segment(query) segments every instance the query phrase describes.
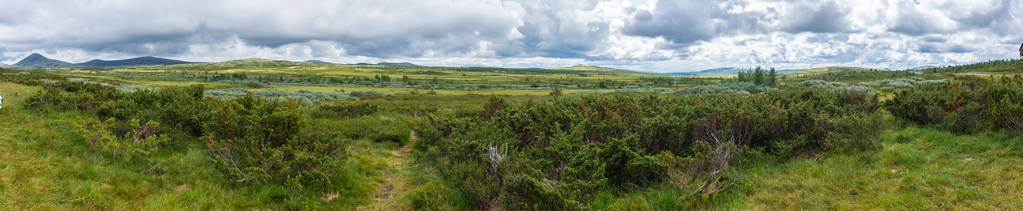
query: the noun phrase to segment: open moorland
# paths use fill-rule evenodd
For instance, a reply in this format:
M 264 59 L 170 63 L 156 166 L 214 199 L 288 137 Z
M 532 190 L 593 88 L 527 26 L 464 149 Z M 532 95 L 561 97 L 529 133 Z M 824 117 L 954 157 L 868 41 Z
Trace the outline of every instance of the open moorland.
M 517 210 L 860 209 L 966 209 L 1005 210 L 1023 206 L 1023 60 L 1001 60 L 966 65 L 897 71 L 836 67 L 780 72 L 765 68 L 720 75 L 666 75 L 588 66 L 542 69 L 376 65 L 347 65 L 253 59 L 224 62 L 145 66 L 0 69 L 0 207 L 17 210 L 88 209 L 194 209 Z

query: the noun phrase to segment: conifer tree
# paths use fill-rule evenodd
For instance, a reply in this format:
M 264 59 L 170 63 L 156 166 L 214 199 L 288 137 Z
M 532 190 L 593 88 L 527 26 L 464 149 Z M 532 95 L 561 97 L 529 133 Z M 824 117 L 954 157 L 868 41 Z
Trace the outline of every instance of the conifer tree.
M 770 78 L 769 85 L 773 87 L 776 86 L 777 82 L 777 76 L 775 68 L 771 67 L 770 70 L 769 74 Z

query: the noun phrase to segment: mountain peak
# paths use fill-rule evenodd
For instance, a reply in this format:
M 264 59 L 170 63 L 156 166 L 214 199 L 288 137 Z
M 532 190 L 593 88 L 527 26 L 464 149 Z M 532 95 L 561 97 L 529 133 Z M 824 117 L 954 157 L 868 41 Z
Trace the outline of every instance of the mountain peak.
M 70 63 L 62 61 L 50 59 L 38 53 L 33 53 L 14 65 L 18 66 L 36 68 L 42 68 L 63 67 L 71 64 Z

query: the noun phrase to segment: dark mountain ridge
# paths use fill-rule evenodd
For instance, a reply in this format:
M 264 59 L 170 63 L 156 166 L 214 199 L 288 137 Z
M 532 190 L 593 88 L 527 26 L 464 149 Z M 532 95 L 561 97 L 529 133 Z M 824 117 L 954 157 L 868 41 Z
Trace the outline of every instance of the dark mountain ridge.
M 73 68 L 77 67 L 86 68 L 101 68 L 112 67 L 133 66 L 156 65 L 165 65 L 186 64 L 195 63 L 191 62 L 162 58 L 149 56 L 118 60 L 102 60 L 96 59 L 81 63 L 71 63 L 48 58 L 38 53 L 33 53 L 15 64 L 14 66 L 30 68 Z

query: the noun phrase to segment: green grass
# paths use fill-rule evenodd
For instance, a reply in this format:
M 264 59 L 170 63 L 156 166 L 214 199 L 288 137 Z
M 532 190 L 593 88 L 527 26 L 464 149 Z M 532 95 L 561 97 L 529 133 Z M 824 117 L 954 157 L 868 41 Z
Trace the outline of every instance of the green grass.
M 1012 132 L 990 132 L 974 135 L 957 135 L 927 127 L 910 126 L 905 128 L 885 132 L 880 139 L 881 148 L 857 153 L 842 153 L 795 161 L 764 162 L 749 169 L 746 175 L 751 185 L 746 196 L 733 205 L 743 209 L 879 209 L 913 210 L 924 209 L 1011 209 L 1023 206 L 1023 138 Z
M 77 124 L 96 115 L 79 112 L 40 111 L 21 108 L 22 101 L 40 88 L 0 82 L 0 95 L 5 98 L 0 115 L 0 207 L 16 210 L 123 209 L 187 210 L 228 209 L 370 209 L 403 210 L 430 208 L 444 210 L 478 209 L 460 199 L 456 188 L 428 168 L 403 153 L 397 143 L 369 141 L 364 138 L 352 142 L 353 157 L 346 162 L 343 178 L 351 184 L 337 191 L 296 193 L 277 187 L 238 184 L 225 178 L 214 166 L 202 143 L 177 138 L 145 162 L 129 162 L 92 150 L 78 131 Z M 929 209 L 969 209 L 998 210 L 1023 207 L 1023 139 L 1017 131 L 989 131 L 970 135 L 954 134 L 926 126 L 906 124 L 889 116 L 886 128 L 876 140 L 877 146 L 861 150 L 824 152 L 791 159 L 754 155 L 734 167 L 743 174 L 740 184 L 729 191 L 707 199 L 681 200 L 682 191 L 667 184 L 596 194 L 587 206 L 600 210 L 675 210 L 714 208 L 741 210 L 820 209 L 883 209 L 906 210 Z M 643 77 L 662 77 L 657 75 L 585 66 L 541 70 L 529 69 L 370 66 L 360 65 L 327 65 L 250 59 L 223 63 L 135 67 L 114 69 L 46 70 L 63 76 L 89 78 L 99 82 L 160 87 L 202 84 L 212 88 L 244 87 L 244 84 L 195 80 L 183 75 L 203 72 L 303 76 L 364 76 L 386 75 L 397 79 L 403 76 L 422 82 L 436 78 L 444 84 L 520 85 L 562 83 L 584 84 L 607 80 L 634 82 Z M 547 96 L 550 89 L 437 89 L 432 96 L 427 89 L 369 86 L 351 87 L 293 84 L 273 84 L 270 88 L 292 91 L 302 90 L 319 91 L 381 91 L 391 96 L 361 100 L 379 105 L 381 111 L 370 116 L 346 120 L 323 120 L 335 125 L 409 124 L 443 114 L 478 113 L 489 94 L 505 96 L 510 104 L 521 104 Z M 911 77 L 935 79 L 971 72 L 1008 76 L 1019 69 L 995 66 L 973 71 L 925 73 L 872 71 L 858 68 L 826 68 L 783 74 L 786 85 L 810 79 L 855 82 Z M 382 187 L 393 185 L 389 200 L 376 200 Z M 566 93 L 615 90 L 591 88 L 562 89 Z M 729 78 L 735 75 L 684 76 L 690 78 Z M 674 84 L 667 87 L 677 88 L 693 84 Z M 891 98 L 889 92 L 879 98 Z M 396 131 L 404 128 L 387 127 Z
M 469 67 L 434 67 L 420 66 L 412 67 L 365 65 L 337 65 L 252 59 L 213 63 L 82 69 L 52 69 L 38 70 L 70 77 L 85 78 L 99 82 L 123 85 L 137 85 L 153 87 L 182 86 L 201 84 L 214 89 L 236 87 L 242 87 L 249 82 L 265 84 L 270 88 L 289 90 L 375 90 L 391 94 L 424 93 L 434 89 L 435 94 L 448 95 L 490 94 L 507 95 L 547 95 L 554 84 L 582 86 L 576 88 L 563 86 L 565 93 L 584 91 L 612 91 L 616 88 L 644 86 L 672 87 L 689 86 L 685 84 L 666 84 L 652 85 L 642 80 L 655 78 L 672 79 L 682 79 L 682 76 L 638 72 L 590 66 L 580 66 L 546 69 L 524 69 Z M 378 80 L 377 76 L 388 76 L 391 80 Z M 238 75 L 247 75 L 248 79 L 231 78 Z M 601 84 L 612 82 L 616 87 Z
M 879 139 L 880 148 L 863 151 L 831 154 L 794 160 L 778 160 L 770 158 L 756 158 L 742 168 L 743 180 L 730 191 L 709 199 L 686 201 L 678 198 L 685 194 L 667 184 L 644 190 L 634 190 L 623 195 L 599 194 L 590 206 L 598 209 L 623 210 L 671 210 L 714 207 L 732 210 L 869 210 L 877 209 L 898 210 L 966 209 L 971 210 L 1006 210 L 1023 206 L 1023 139 L 1013 132 L 990 132 L 974 135 L 957 135 L 927 127 L 910 126 L 903 129 L 886 131 Z
M 385 164 L 377 159 L 381 147 L 356 140 L 352 147 L 353 155 L 342 176 L 351 185 L 330 193 L 291 192 L 274 187 L 255 185 L 239 185 L 225 178 L 214 166 L 203 146 L 196 141 L 175 139 L 171 145 L 162 148 L 145 161 L 124 161 L 91 149 L 78 131 L 78 124 L 93 115 L 77 112 L 36 111 L 21 108 L 21 101 L 39 88 L 3 82 L 0 86 L 0 96 L 5 96 L 4 105 L 0 113 L 0 161 L 0 207 L 19 210 L 28 209 L 184 209 L 188 210 L 207 209 L 275 208 L 336 209 L 352 208 L 368 201 L 374 187 L 371 183 Z

